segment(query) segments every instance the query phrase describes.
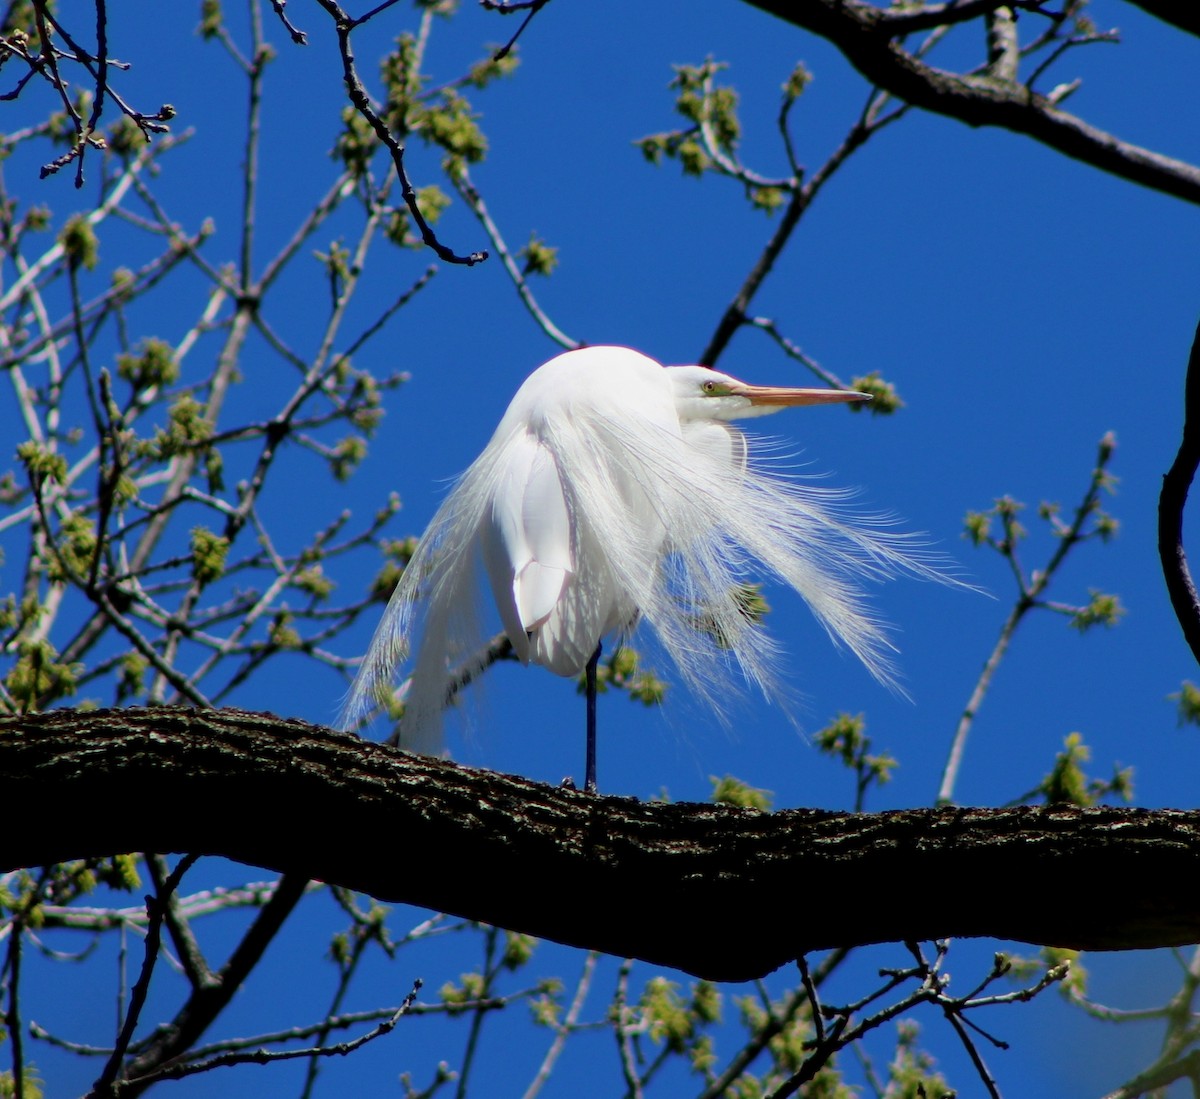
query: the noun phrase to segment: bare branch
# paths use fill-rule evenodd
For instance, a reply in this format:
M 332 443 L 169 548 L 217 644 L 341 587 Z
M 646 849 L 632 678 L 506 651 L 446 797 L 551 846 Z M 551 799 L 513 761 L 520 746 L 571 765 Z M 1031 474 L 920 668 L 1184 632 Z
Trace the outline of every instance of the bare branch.
M 484 249 L 461 256 L 440 242 L 420 208 L 415 190 L 408 176 L 404 163 L 405 147 L 391 132 L 372 104 L 358 74 L 350 36 L 355 27 L 369 18 L 373 12 L 354 21 L 334 0 L 317 0 L 335 22 L 345 82 L 350 100 L 356 111 L 367 121 L 382 144 L 389 150 L 401 187 L 402 196 L 425 244 L 446 262 L 470 266 L 483 262 L 489 257 Z
M 497 12 L 502 15 L 508 15 L 523 10 L 529 12 L 507 43 L 493 54 L 493 60 L 501 60 L 512 50 L 537 13 L 547 4 L 550 0 L 481 0 L 481 6 L 488 10 Z
M 1164 475 L 1159 503 L 1158 524 L 1158 547 L 1165 581 L 1174 611 L 1194 657 L 1200 664 L 1200 599 L 1190 573 L 1183 543 L 1183 514 L 1191 484 L 1200 462 L 1200 325 L 1198 325 L 1189 357 L 1185 384 L 1184 425 L 1179 449 L 1170 470 Z
M 273 894 L 228 960 L 210 983 L 194 990 L 170 1024 L 160 1028 L 151 1042 L 144 1046 L 122 1072 L 123 1079 L 128 1081 L 122 1091 L 125 1096 L 138 1095 L 149 1082 L 147 1078 L 192 1046 L 226 1005 L 258 962 L 307 888 L 307 878 L 286 875 L 279 882 Z
M 307 45 L 307 36 L 305 32 L 300 30 L 291 22 L 286 13 L 287 0 L 270 0 L 276 15 L 289 34 L 295 45 Z
M 1108 432 L 1101 440 L 1085 493 L 1075 511 L 1072 523 L 1056 529 L 1057 543 L 1054 551 L 1043 568 L 1026 575 L 1017 555 L 1014 513 L 1005 512 L 1003 518 L 1006 526 L 1005 537 L 999 542 L 991 542 L 1005 557 L 1013 570 L 1018 589 L 1017 598 L 1001 629 L 959 720 L 939 785 L 937 804 L 942 805 L 952 802 L 968 736 L 995 675 L 1021 622 L 1032 609 L 1049 606 L 1043 597 L 1051 582 L 1073 548 L 1092 535 L 1093 531 L 1085 528 L 1097 509 L 1099 497 L 1109 481 L 1107 468 L 1115 448 L 1115 438 Z
M 411 1012 L 422 981 L 417 979 L 399 1007 L 369 1031 L 354 1039 L 332 1045 L 293 1050 L 268 1050 L 261 1048 L 250 1051 L 231 1051 L 214 1055 L 205 1059 L 167 1064 L 137 1081 L 143 1087 L 166 1079 L 178 1079 L 206 1072 L 218 1067 L 226 1067 L 248 1063 L 263 1064 L 280 1061 L 316 1057 L 347 1056 L 367 1043 L 391 1033 L 403 1017 Z
M 748 322 L 751 303 L 768 276 L 806 211 L 824 186 L 843 164 L 877 132 L 902 116 L 907 109 L 903 107 L 884 116 L 879 114 L 886 96 L 874 91 L 867 108 L 826 162 L 802 184 L 793 187 L 779 224 L 719 322 L 698 362 L 713 367 L 740 327 Z
M 196 862 L 196 856 L 189 856 L 182 859 L 164 882 L 156 897 L 147 897 L 148 929 L 145 941 L 142 971 L 134 987 L 132 1002 L 114 1049 L 91 1092 L 95 1097 L 108 1094 L 111 1084 L 116 1080 L 119 1069 L 139 1020 L 141 1010 L 145 1003 L 154 969 L 158 959 L 161 931 L 170 897 L 176 889 L 183 875 Z
M 745 0 L 752 5 L 831 41 L 867 80 L 913 105 L 976 126 L 995 126 L 1026 135 L 1063 154 L 1111 174 L 1194 203 L 1200 203 L 1200 168 L 1124 141 L 1055 106 L 1052 100 L 1021 84 L 998 81 L 986 75 L 961 75 L 928 66 L 894 40 L 888 14 L 862 0 Z
M 475 187 L 465 166 L 451 175 L 451 181 L 462 198 L 483 226 L 516 288 L 522 303 L 538 325 L 548 337 L 565 349 L 573 349 L 584 346 L 561 331 L 539 305 L 529 286 L 528 280 L 517 265 L 511 251 L 504 241 L 481 196 Z

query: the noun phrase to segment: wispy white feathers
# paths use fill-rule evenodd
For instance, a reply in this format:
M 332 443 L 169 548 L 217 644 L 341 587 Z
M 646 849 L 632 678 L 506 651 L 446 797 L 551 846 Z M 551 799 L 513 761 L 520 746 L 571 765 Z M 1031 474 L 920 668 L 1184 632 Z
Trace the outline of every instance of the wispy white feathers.
M 895 685 L 892 649 L 884 626 L 865 605 L 862 584 L 904 572 L 945 581 L 946 577 L 910 538 L 848 513 L 845 493 L 771 473 L 755 460 L 753 443 L 727 420 L 778 409 L 778 394 L 810 391 L 758 390 L 701 367 L 666 368 L 627 348 L 595 347 L 561 355 L 536 371 L 520 388 L 487 448 L 458 482 L 433 519 L 388 606 L 343 709 L 343 725 L 352 726 L 387 693 L 420 628 L 400 733 L 405 747 L 434 752 L 440 745 L 441 713 L 462 667 L 485 649 L 479 597 L 486 584 L 517 656 L 566 676 L 580 673 L 602 637 L 644 622 L 677 665 L 686 683 L 720 711 L 731 664 L 770 697 L 780 697 L 777 648 L 767 630 L 746 617 L 740 585 L 771 575 L 799 592 L 832 638 L 855 653 L 878 680 Z M 760 404 L 749 393 L 773 394 Z

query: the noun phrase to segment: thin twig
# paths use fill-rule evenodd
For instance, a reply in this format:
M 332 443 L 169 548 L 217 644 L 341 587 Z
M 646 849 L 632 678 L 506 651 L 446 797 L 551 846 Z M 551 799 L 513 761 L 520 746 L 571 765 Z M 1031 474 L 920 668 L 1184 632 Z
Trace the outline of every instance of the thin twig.
M 487 251 L 482 250 L 459 255 L 440 241 L 420 209 L 415 189 L 410 180 L 404 163 L 405 147 L 391 132 L 372 104 L 358 74 L 350 37 L 355 26 L 371 17 L 372 12 L 355 21 L 333 0 L 317 0 L 334 20 L 343 70 L 343 77 L 352 105 L 368 123 L 380 141 L 389 151 L 401 188 L 402 197 L 426 245 L 446 262 L 468 266 L 473 266 L 488 259 Z
M 1109 433 L 1101 439 L 1087 488 L 1069 526 L 1056 531 L 1059 542 L 1045 567 L 1028 577 L 1019 565 L 1016 550 L 1015 520 L 1009 511 L 1003 515 L 1006 528 L 1004 540 L 994 546 L 1006 557 L 1013 570 L 1018 588 L 1018 596 L 1000 631 L 993 649 L 985 663 L 957 725 L 940 781 L 936 804 L 944 805 L 952 802 L 965 751 L 966 741 L 995 674 L 1005 655 L 1019 625 L 1030 611 L 1044 605 L 1042 597 L 1066 557 L 1077 544 L 1089 536 L 1084 530 L 1087 521 L 1094 513 L 1100 494 L 1109 482 L 1107 467 L 1115 449 L 1115 438 Z
M 183 857 L 165 881 L 155 897 L 145 897 L 148 914 L 147 934 L 145 939 L 142 971 L 132 991 L 130 1006 L 111 1056 L 93 1086 L 90 1096 L 105 1096 L 116 1079 L 148 995 L 150 980 L 157 962 L 162 925 L 166 915 L 167 899 L 177 888 L 183 876 L 197 861 L 198 856 L 191 855 Z
M 483 226 L 504 267 L 515 287 L 522 303 L 538 325 L 555 343 L 568 350 L 583 346 L 581 342 L 573 339 L 560 330 L 539 305 L 524 274 L 517 265 L 497 226 L 491 217 L 482 197 L 474 185 L 465 166 L 451 174 L 451 181 L 462 198 Z
M 801 185 L 794 189 L 777 226 L 739 290 L 721 318 L 698 362 L 703 365 L 714 366 L 739 328 L 746 323 L 752 301 L 771 271 L 809 206 L 841 166 L 876 133 L 901 117 L 906 108 L 900 108 L 882 117 L 878 116 L 879 105 L 886 99 L 881 92 L 873 92 L 868 108 L 824 164 Z
M 139 1084 L 148 1085 L 160 1080 L 177 1079 L 210 1071 L 219 1067 L 229 1067 L 249 1063 L 260 1064 L 314 1057 L 347 1056 L 368 1043 L 389 1034 L 410 1011 L 423 983 L 420 979 L 415 979 L 411 990 L 399 1007 L 370 1031 L 354 1039 L 333 1045 L 293 1050 L 274 1050 L 258 1049 L 251 1051 L 222 1053 L 203 1061 L 171 1064 L 141 1078 Z
M 535 1099 L 549 1078 L 565 1046 L 567 1040 L 574 1031 L 589 991 L 599 955 L 597 951 L 590 951 L 585 957 L 583 969 L 570 1007 L 562 1022 L 555 1027 L 555 1037 L 542 1062 L 535 1076 L 521 1099 Z
M 627 1090 L 627 1099 L 643 1099 L 642 1082 L 637 1068 L 635 1051 L 633 1047 L 631 1023 L 633 1012 L 628 1003 L 629 978 L 634 959 L 624 959 L 619 971 L 614 1006 L 615 1017 L 614 1028 L 622 1071 Z

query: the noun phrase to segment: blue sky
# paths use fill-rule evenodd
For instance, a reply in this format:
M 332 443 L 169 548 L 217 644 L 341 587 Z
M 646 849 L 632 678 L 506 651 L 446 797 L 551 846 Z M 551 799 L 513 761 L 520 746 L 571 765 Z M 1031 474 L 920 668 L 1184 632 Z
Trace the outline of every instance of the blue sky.
M 1118 592 L 1127 612 L 1119 627 L 1080 636 L 1055 614 L 1028 619 L 979 714 L 956 795 L 962 803 L 1000 804 L 1037 784 L 1069 732 L 1084 734 L 1098 775 L 1132 764 L 1139 805 L 1193 807 L 1200 750 L 1195 732 L 1178 729 L 1168 695 L 1196 673 L 1163 591 L 1154 543 L 1156 493 L 1178 439 L 1183 371 L 1200 304 L 1200 221 L 1186 203 L 1107 177 L 1020 137 L 914 113 L 870 142 L 820 195 L 753 308 L 843 378 L 878 369 L 898 386 L 907 407 L 887 420 L 823 408 L 779 415 L 763 426 L 835 484 L 860 487 L 865 506 L 893 511 L 951 555 L 986 595 L 911 581 L 877 591 L 878 608 L 896 625 L 909 701 L 893 696 L 826 641 L 792 592 L 770 591 L 770 627 L 786 646 L 809 732 L 841 712 L 865 712 L 874 743 L 902 764 L 869 809 L 930 804 L 955 724 L 1015 593 L 1004 561 L 961 540 L 962 516 L 1007 493 L 1030 505 L 1026 566 L 1046 560 L 1054 545 L 1034 513 L 1041 498 L 1072 506 L 1083 492 L 1100 436 L 1115 431 L 1118 539 L 1082 546 L 1059 576 L 1052 597 L 1082 604 L 1090 588 Z M 816 77 L 795 112 L 793 135 L 801 162 L 817 167 L 864 104 L 867 88 L 830 46 L 732 0 L 650 5 L 550 4 L 524 35 L 519 73 L 475 98 L 492 151 L 472 175 L 512 247 L 534 232 L 559 249 L 559 271 L 535 290 L 552 319 L 575 339 L 631 345 L 667 363 L 694 360 L 773 227 L 728 181 L 681 179 L 676 166 L 646 166 L 632 139 L 672 127 L 671 65 L 718 57 L 741 94 L 745 161 L 769 175 L 786 168 L 773 123 L 781 83 L 800 59 Z M 404 498 L 394 533 L 420 533 L 453 478 L 479 453 L 522 378 L 558 350 L 525 316 L 498 262 L 473 269 L 446 267 L 364 354 L 380 372 L 403 368 L 412 380 L 387 398 L 387 419 L 353 483 L 334 486 L 313 463 L 267 502 L 296 543 L 344 507 L 368 513 L 393 489 Z M 611 696 L 601 700 L 600 785 L 611 794 L 706 799 L 711 775 L 731 774 L 775 792 L 776 806 L 846 807 L 852 784 L 776 711 L 752 698 L 727 732 L 676 689 L 660 713 Z M 145 107 L 168 99 L 195 136 L 163 162 L 162 188 L 183 225 L 215 217 L 210 259 L 234 255 L 237 206 L 241 88 L 218 50 L 193 38 L 192 14 L 170 21 L 145 1 L 113 15 L 116 49 L 135 65 L 128 85 Z M 1190 162 L 1200 161 L 1196 44 L 1117 0 L 1096 0 L 1092 18 L 1122 31 L 1122 43 L 1072 51 L 1059 65 L 1060 79 L 1084 78 L 1069 108 L 1119 136 Z M 296 3 L 288 11 L 310 34 L 302 50 L 271 29 L 278 53 L 266 85 L 260 261 L 288 234 L 335 170 L 327 155 L 340 106 L 340 75 L 327 16 Z M 582 705 L 571 684 L 536 669 L 494 669 L 470 737 L 451 735 L 452 754 L 467 762 L 552 782 L 582 769 Z M 1014 1050 L 988 1057 L 1006 1095 L 1102 1095 L 1146 1055 L 1135 1039 L 1090 1028 L 1049 999 L 996 1020 Z M 345 684 L 310 672 L 262 677 L 243 689 L 236 704 L 328 722 Z M 428 58 L 434 80 L 448 79 L 515 24 L 471 7 L 435 31 Z M 1170 994 L 1170 960 L 1140 956 L 1088 961 L 1104 994 L 1130 1008 Z M 754 382 L 811 383 L 760 332 L 740 332 L 720 367 Z M 432 256 L 391 251 L 372 261 L 360 307 L 363 317 L 416 278 Z M 548 1094 L 611 1094 L 616 1068 L 608 1044 L 596 1043 Z M 316 334 L 308 315 L 323 288 L 306 275 L 271 314 L 302 349 Z M 4 166 L 9 190 L 65 210 L 79 201 L 64 177 L 40 184 L 22 159 Z M 177 339 L 197 312 L 202 285 L 155 305 L 156 334 Z M 438 230 L 460 252 L 488 246 L 481 229 L 457 200 Z M 399 6 L 356 44 L 363 75 L 412 13 Z M 383 1092 L 398 1071 L 396 1047 L 364 1056 L 356 1086 Z M 267 366 L 237 397 L 269 415 L 276 383 Z M 437 157 L 414 143 L 409 166 L 418 185 L 435 180 Z M 960 1055 L 936 1041 L 961 1094 L 976 1093 Z M 462 966 L 431 954 L 423 975 L 433 990 Z M 991 956 L 986 945 L 962 947 L 964 982 Z M 373 563 L 334 576 L 349 592 L 370 579 Z M 458 1046 L 429 1043 L 419 1056 L 453 1060 Z M 366 623 L 341 643 L 361 652 L 371 635 Z M 944 57 L 975 55 L 970 31 Z M 267 1086 L 251 1070 L 228 1090 Z M 1120 883 L 1085 883 L 1098 897 Z M 546 947 L 569 970 L 574 956 Z

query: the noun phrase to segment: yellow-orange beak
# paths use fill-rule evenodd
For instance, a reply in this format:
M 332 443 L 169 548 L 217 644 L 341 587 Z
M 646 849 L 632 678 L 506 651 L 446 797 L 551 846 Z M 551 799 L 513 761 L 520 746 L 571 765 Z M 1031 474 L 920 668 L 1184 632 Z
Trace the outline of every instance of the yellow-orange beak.
M 872 395 L 860 392 L 831 389 L 761 386 L 740 383 L 729 387 L 729 395 L 747 398 L 754 406 L 785 407 L 868 401 Z

